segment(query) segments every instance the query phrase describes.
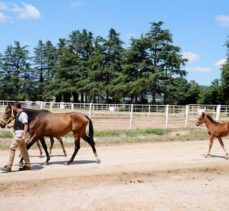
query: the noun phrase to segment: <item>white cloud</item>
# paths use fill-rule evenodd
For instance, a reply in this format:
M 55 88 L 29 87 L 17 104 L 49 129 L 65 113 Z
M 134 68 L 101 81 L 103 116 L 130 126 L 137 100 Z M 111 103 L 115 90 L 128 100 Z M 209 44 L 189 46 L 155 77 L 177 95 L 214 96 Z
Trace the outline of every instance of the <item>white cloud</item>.
M 39 10 L 34 6 L 30 4 L 22 3 L 21 5 L 17 4 L 10 3 L 6 2 L 0 2 L 0 11 L 2 18 L 7 16 L 9 17 L 8 19 L 12 18 L 12 19 L 16 18 L 23 19 L 37 19 L 41 17 L 41 14 Z
M 184 52 L 183 54 L 183 58 L 188 59 L 188 63 L 193 63 L 197 62 L 200 58 L 201 57 L 197 54 L 192 52 Z
M 36 19 L 41 17 L 41 14 L 37 8 L 32 5 L 28 4 L 23 4 L 23 7 L 20 8 L 18 13 L 18 17 L 24 19 Z
M 226 59 L 221 59 L 219 60 L 214 63 L 214 65 L 215 67 L 220 68 L 221 68 L 222 65 L 226 63 Z
M 209 68 L 200 66 L 195 66 L 191 67 L 189 67 L 185 68 L 189 71 L 194 72 L 204 73 L 207 73 L 211 71 Z
M 81 6 L 86 5 L 86 1 L 84 0 L 75 0 L 71 2 L 71 5 L 76 7 L 80 7 Z
M 7 20 L 8 19 L 6 15 L 4 15 L 1 11 L 0 13 L 0 22 L 6 22 Z
M 221 26 L 225 27 L 229 27 L 229 16 L 221 15 L 217 16 L 215 19 Z
M 23 19 L 35 19 L 40 18 L 41 15 L 38 9 L 32 5 L 31 4 L 27 4 L 23 3 L 22 6 L 17 5 L 13 5 L 10 10 L 16 14 L 17 14 L 18 18 Z

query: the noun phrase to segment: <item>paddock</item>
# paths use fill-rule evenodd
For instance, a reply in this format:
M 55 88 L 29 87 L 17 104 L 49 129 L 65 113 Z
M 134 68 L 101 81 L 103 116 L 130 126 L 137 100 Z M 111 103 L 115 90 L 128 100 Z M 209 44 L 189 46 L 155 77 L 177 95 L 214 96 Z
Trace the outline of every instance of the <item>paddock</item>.
M 200 141 L 182 141 L 155 143 L 143 143 L 125 144 L 102 146 L 96 146 L 102 161 L 100 164 L 96 164 L 89 146 L 82 147 L 77 156 L 73 164 L 69 166 L 63 165 L 66 159 L 62 154 L 61 149 L 54 149 L 54 154 L 51 158 L 50 165 L 46 166 L 42 165 L 44 158 L 38 158 L 38 150 L 32 149 L 30 152 L 32 164 L 32 170 L 24 172 L 17 172 L 18 165 L 14 166 L 12 173 L 0 173 L 0 204 L 1 210 L 50 210 L 59 210 L 64 204 L 64 210 L 225 210 L 229 210 L 229 203 L 228 199 L 229 191 L 228 175 L 229 171 L 229 161 L 224 159 L 219 143 L 215 143 L 212 152 L 213 156 L 208 158 L 204 158 L 208 142 L 207 139 Z M 8 157 L 7 150 L 0 150 L 0 166 L 4 165 Z M 225 142 L 227 149 L 229 139 L 225 137 Z M 73 149 L 68 147 L 67 152 L 70 155 Z M 18 157 L 15 158 L 15 165 L 18 162 Z
M 43 165 L 46 157 L 40 158 L 37 148 L 29 151 L 31 157 L 32 171 L 18 172 L 18 166 L 19 158 L 16 156 L 12 173 L 0 173 L 0 206 L 1 210 L 47 210 L 57 210 L 62 209 L 64 204 L 64 210 L 168 210 L 229 210 L 229 184 L 228 180 L 229 168 L 229 161 L 225 159 L 219 143 L 215 141 L 212 151 L 212 157 L 204 158 L 208 145 L 208 135 L 205 126 L 200 127 L 206 131 L 205 141 L 184 139 L 179 141 L 163 140 L 156 141 L 155 136 L 149 136 L 146 143 L 109 143 L 109 138 L 102 143 L 97 145 L 97 150 L 102 162 L 98 165 L 89 146 L 83 145 L 77 155 L 73 164 L 69 166 L 63 165 L 69 158 L 73 151 L 73 147 L 66 149 L 68 157 L 64 156 L 58 143 L 51 156 L 50 165 Z M 151 128 L 181 128 L 181 134 L 184 128 L 197 128 L 195 123 L 199 114 L 197 110 L 201 107 L 197 105 L 181 106 L 139 106 L 135 105 L 127 107 L 119 105 L 103 105 L 59 104 L 37 103 L 29 105 L 27 107 L 48 109 L 54 112 L 64 112 L 75 111 L 82 112 L 90 116 L 93 122 L 95 131 L 114 130 L 130 130 Z M 204 106 L 208 113 L 221 120 L 228 120 L 228 106 L 217 106 Z M 8 150 L 0 148 L 0 166 L 5 166 L 8 156 Z M 229 137 L 224 138 L 225 147 L 229 150 Z M 9 138 L 0 138 L 1 142 L 9 143 Z M 65 137 L 65 143 L 69 143 L 70 137 Z M 0 109 L 0 114 L 5 106 L 1 104 Z M 141 142 L 140 138 L 134 142 Z M 100 138 L 95 137 L 96 141 Z M 169 132 L 166 137 L 170 136 Z

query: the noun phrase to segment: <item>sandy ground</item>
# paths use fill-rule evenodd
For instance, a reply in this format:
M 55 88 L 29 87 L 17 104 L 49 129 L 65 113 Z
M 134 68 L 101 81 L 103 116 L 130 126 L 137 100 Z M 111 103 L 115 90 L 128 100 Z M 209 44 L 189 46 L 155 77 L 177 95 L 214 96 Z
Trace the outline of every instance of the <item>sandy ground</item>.
M 0 173 L 0 211 L 11 210 L 52 210 L 116 210 L 172 210 L 176 211 L 183 210 L 229 210 L 229 160 L 225 160 L 223 156 L 224 155 L 218 143 L 213 144 L 212 157 L 204 158 L 204 153 L 207 151 L 208 141 L 184 141 L 182 142 L 171 142 L 102 146 L 97 147 L 98 152 L 102 161 L 100 164 L 96 164 L 92 153 L 90 147 L 82 147 L 76 157 L 76 161 L 71 166 L 65 166 L 64 163 L 70 156 L 74 149 L 67 149 L 68 154 L 68 158 L 64 157 L 60 149 L 54 149 L 49 166 L 41 165 L 46 159 L 37 157 L 39 151 L 35 150 L 30 151 L 32 166 L 32 171 L 18 172 L 18 157 L 16 157 L 13 172 L 9 173 Z M 2 166 L 7 162 L 8 152 L 2 150 L 0 153 L 0 166 Z

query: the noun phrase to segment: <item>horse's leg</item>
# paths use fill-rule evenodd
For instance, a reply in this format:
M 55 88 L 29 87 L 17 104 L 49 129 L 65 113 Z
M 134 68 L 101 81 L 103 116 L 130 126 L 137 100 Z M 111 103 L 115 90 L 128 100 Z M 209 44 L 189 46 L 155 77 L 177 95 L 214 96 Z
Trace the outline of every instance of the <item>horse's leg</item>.
M 70 160 L 65 163 L 66 164 L 68 165 L 73 162 L 74 159 L 76 155 L 80 148 L 80 136 L 79 132 L 74 132 L 74 136 L 75 146 L 74 152 Z
M 225 158 L 228 159 L 229 157 L 227 152 L 224 146 L 224 144 L 221 137 L 218 137 L 219 142 L 225 153 Z
M 44 150 L 47 158 L 45 163 L 47 166 L 49 161 L 50 159 L 50 158 L 47 147 L 44 137 L 40 138 L 41 143 Z
M 67 156 L 66 150 L 65 150 L 62 138 L 60 137 L 56 137 L 56 138 L 59 142 L 61 145 L 64 155 Z
M 41 146 L 39 140 L 37 140 L 36 143 L 38 148 L 40 152 L 40 158 L 42 158 L 42 151 Z
M 95 146 L 95 143 L 93 138 L 92 137 L 88 137 L 85 133 L 82 137 L 91 147 L 93 151 L 94 155 L 96 159 L 96 162 L 98 163 L 102 162 L 101 161 L 98 156 Z
M 50 139 L 50 146 L 49 153 L 51 156 L 53 146 L 54 144 L 54 138 L 53 137 L 49 137 Z
M 206 159 L 210 154 L 211 149 L 213 144 L 214 136 L 210 136 L 209 147 L 208 152 L 205 156 Z

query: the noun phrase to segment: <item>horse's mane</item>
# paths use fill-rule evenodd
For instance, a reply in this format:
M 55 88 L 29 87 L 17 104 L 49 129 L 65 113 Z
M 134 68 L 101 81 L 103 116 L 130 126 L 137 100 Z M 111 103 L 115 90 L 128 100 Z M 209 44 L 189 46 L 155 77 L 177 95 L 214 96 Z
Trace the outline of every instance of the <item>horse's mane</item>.
M 207 117 L 212 123 L 216 124 L 220 123 L 218 122 L 211 117 L 210 115 L 206 114 Z
M 27 108 L 23 108 L 23 110 L 28 116 L 29 122 L 33 122 L 31 121 L 35 120 L 35 118 L 39 115 L 46 114 L 44 113 L 49 113 L 49 112 L 48 110 L 44 110 L 43 108 L 43 110 L 39 110 Z

